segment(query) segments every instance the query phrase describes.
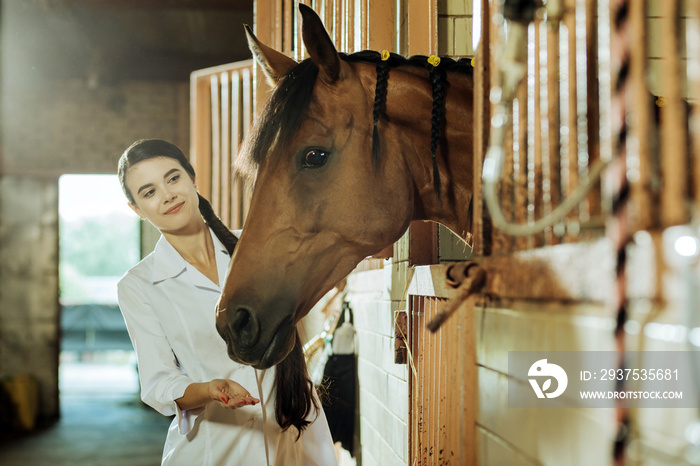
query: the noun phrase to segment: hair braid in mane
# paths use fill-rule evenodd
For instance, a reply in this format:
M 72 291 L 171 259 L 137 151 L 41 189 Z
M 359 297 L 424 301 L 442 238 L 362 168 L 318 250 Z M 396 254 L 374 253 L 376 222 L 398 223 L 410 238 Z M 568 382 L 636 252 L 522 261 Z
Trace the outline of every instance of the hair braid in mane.
M 373 108 L 373 126 L 372 149 L 372 161 L 376 168 L 380 162 L 379 156 L 380 146 L 378 131 L 378 123 L 385 104 L 388 83 L 389 65 L 386 61 L 379 61 L 376 66 L 377 76 L 374 105 Z
M 414 66 L 427 68 L 432 89 L 433 101 L 431 117 L 431 140 L 430 147 L 433 166 L 433 181 L 436 194 L 441 199 L 441 181 L 436 159 L 436 155 L 442 133 L 445 95 L 446 77 L 447 72 L 455 72 L 473 76 L 473 67 L 470 60 L 462 58 L 457 60 L 447 57 L 441 57 L 438 66 L 434 66 L 428 62 L 428 57 L 420 55 L 411 56 L 407 58 L 397 54 L 391 53 L 388 60 L 382 60 L 380 54 L 375 51 L 361 51 L 350 55 L 340 54 L 343 59 L 350 62 L 363 61 L 376 63 L 377 75 L 373 113 L 373 121 L 372 158 L 375 165 L 379 165 L 379 158 L 380 142 L 378 132 L 378 122 L 385 105 L 388 83 L 388 74 L 390 69 L 397 66 Z
M 433 100 L 431 123 L 431 140 L 430 147 L 433 166 L 433 179 L 435 191 L 439 200 L 441 197 L 441 184 L 439 172 L 436 159 L 436 153 L 440 141 L 442 130 L 444 106 L 444 102 L 445 72 L 438 66 L 430 66 L 430 81 L 432 86 Z
M 311 421 L 307 419 L 313 407 L 318 414 L 319 407 L 313 395 L 314 388 L 308 374 L 301 341 L 297 330 L 295 337 L 295 346 L 289 355 L 275 367 L 275 384 L 276 388 L 275 411 L 276 419 L 283 431 L 292 426 L 298 429 L 297 441 Z M 199 194 L 199 210 L 207 224 L 227 249 L 231 256 L 238 240 L 214 212 L 209 202 Z

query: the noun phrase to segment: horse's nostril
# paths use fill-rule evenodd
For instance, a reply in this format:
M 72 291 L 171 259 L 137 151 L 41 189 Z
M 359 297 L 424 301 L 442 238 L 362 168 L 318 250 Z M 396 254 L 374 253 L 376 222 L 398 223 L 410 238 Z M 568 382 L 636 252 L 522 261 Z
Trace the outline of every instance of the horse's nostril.
M 235 311 L 231 325 L 235 339 L 242 348 L 249 348 L 253 346 L 257 343 L 259 336 L 259 326 L 257 320 L 247 308 L 239 307 Z

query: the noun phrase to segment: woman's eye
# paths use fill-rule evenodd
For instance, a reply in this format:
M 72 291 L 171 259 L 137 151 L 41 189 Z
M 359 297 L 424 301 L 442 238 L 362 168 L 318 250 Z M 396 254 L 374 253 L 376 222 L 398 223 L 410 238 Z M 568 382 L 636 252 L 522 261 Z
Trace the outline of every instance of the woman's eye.
M 172 182 L 173 182 L 177 181 L 180 177 L 180 175 L 173 175 L 175 176 L 171 177 L 169 181 Z
M 150 197 L 154 194 L 154 190 L 149 190 L 145 192 L 143 196 L 146 198 Z
M 319 149 L 312 149 L 307 151 L 304 157 L 303 162 L 303 167 L 308 168 L 318 168 L 324 165 L 328 159 L 329 153 L 323 150 Z

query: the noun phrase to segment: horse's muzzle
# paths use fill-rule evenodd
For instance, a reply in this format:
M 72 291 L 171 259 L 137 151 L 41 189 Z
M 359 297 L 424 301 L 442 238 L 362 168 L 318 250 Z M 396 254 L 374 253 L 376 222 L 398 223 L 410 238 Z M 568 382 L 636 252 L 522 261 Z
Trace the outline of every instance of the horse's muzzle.
M 229 358 L 239 363 L 252 366 L 258 369 L 266 369 L 279 363 L 289 354 L 295 343 L 295 327 L 290 316 L 285 317 L 270 336 L 261 336 L 260 325 L 254 314 L 242 308 L 237 310 L 231 319 L 224 325 L 217 325 L 217 330 L 226 343 L 228 352 Z

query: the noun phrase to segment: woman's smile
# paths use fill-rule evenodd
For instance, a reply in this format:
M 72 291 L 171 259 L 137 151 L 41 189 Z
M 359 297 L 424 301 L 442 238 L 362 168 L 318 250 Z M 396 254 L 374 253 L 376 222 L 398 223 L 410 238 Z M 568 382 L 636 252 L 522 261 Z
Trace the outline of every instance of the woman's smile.
M 180 211 L 183 206 L 186 203 L 183 201 L 170 208 L 163 214 L 167 215 L 174 214 Z

